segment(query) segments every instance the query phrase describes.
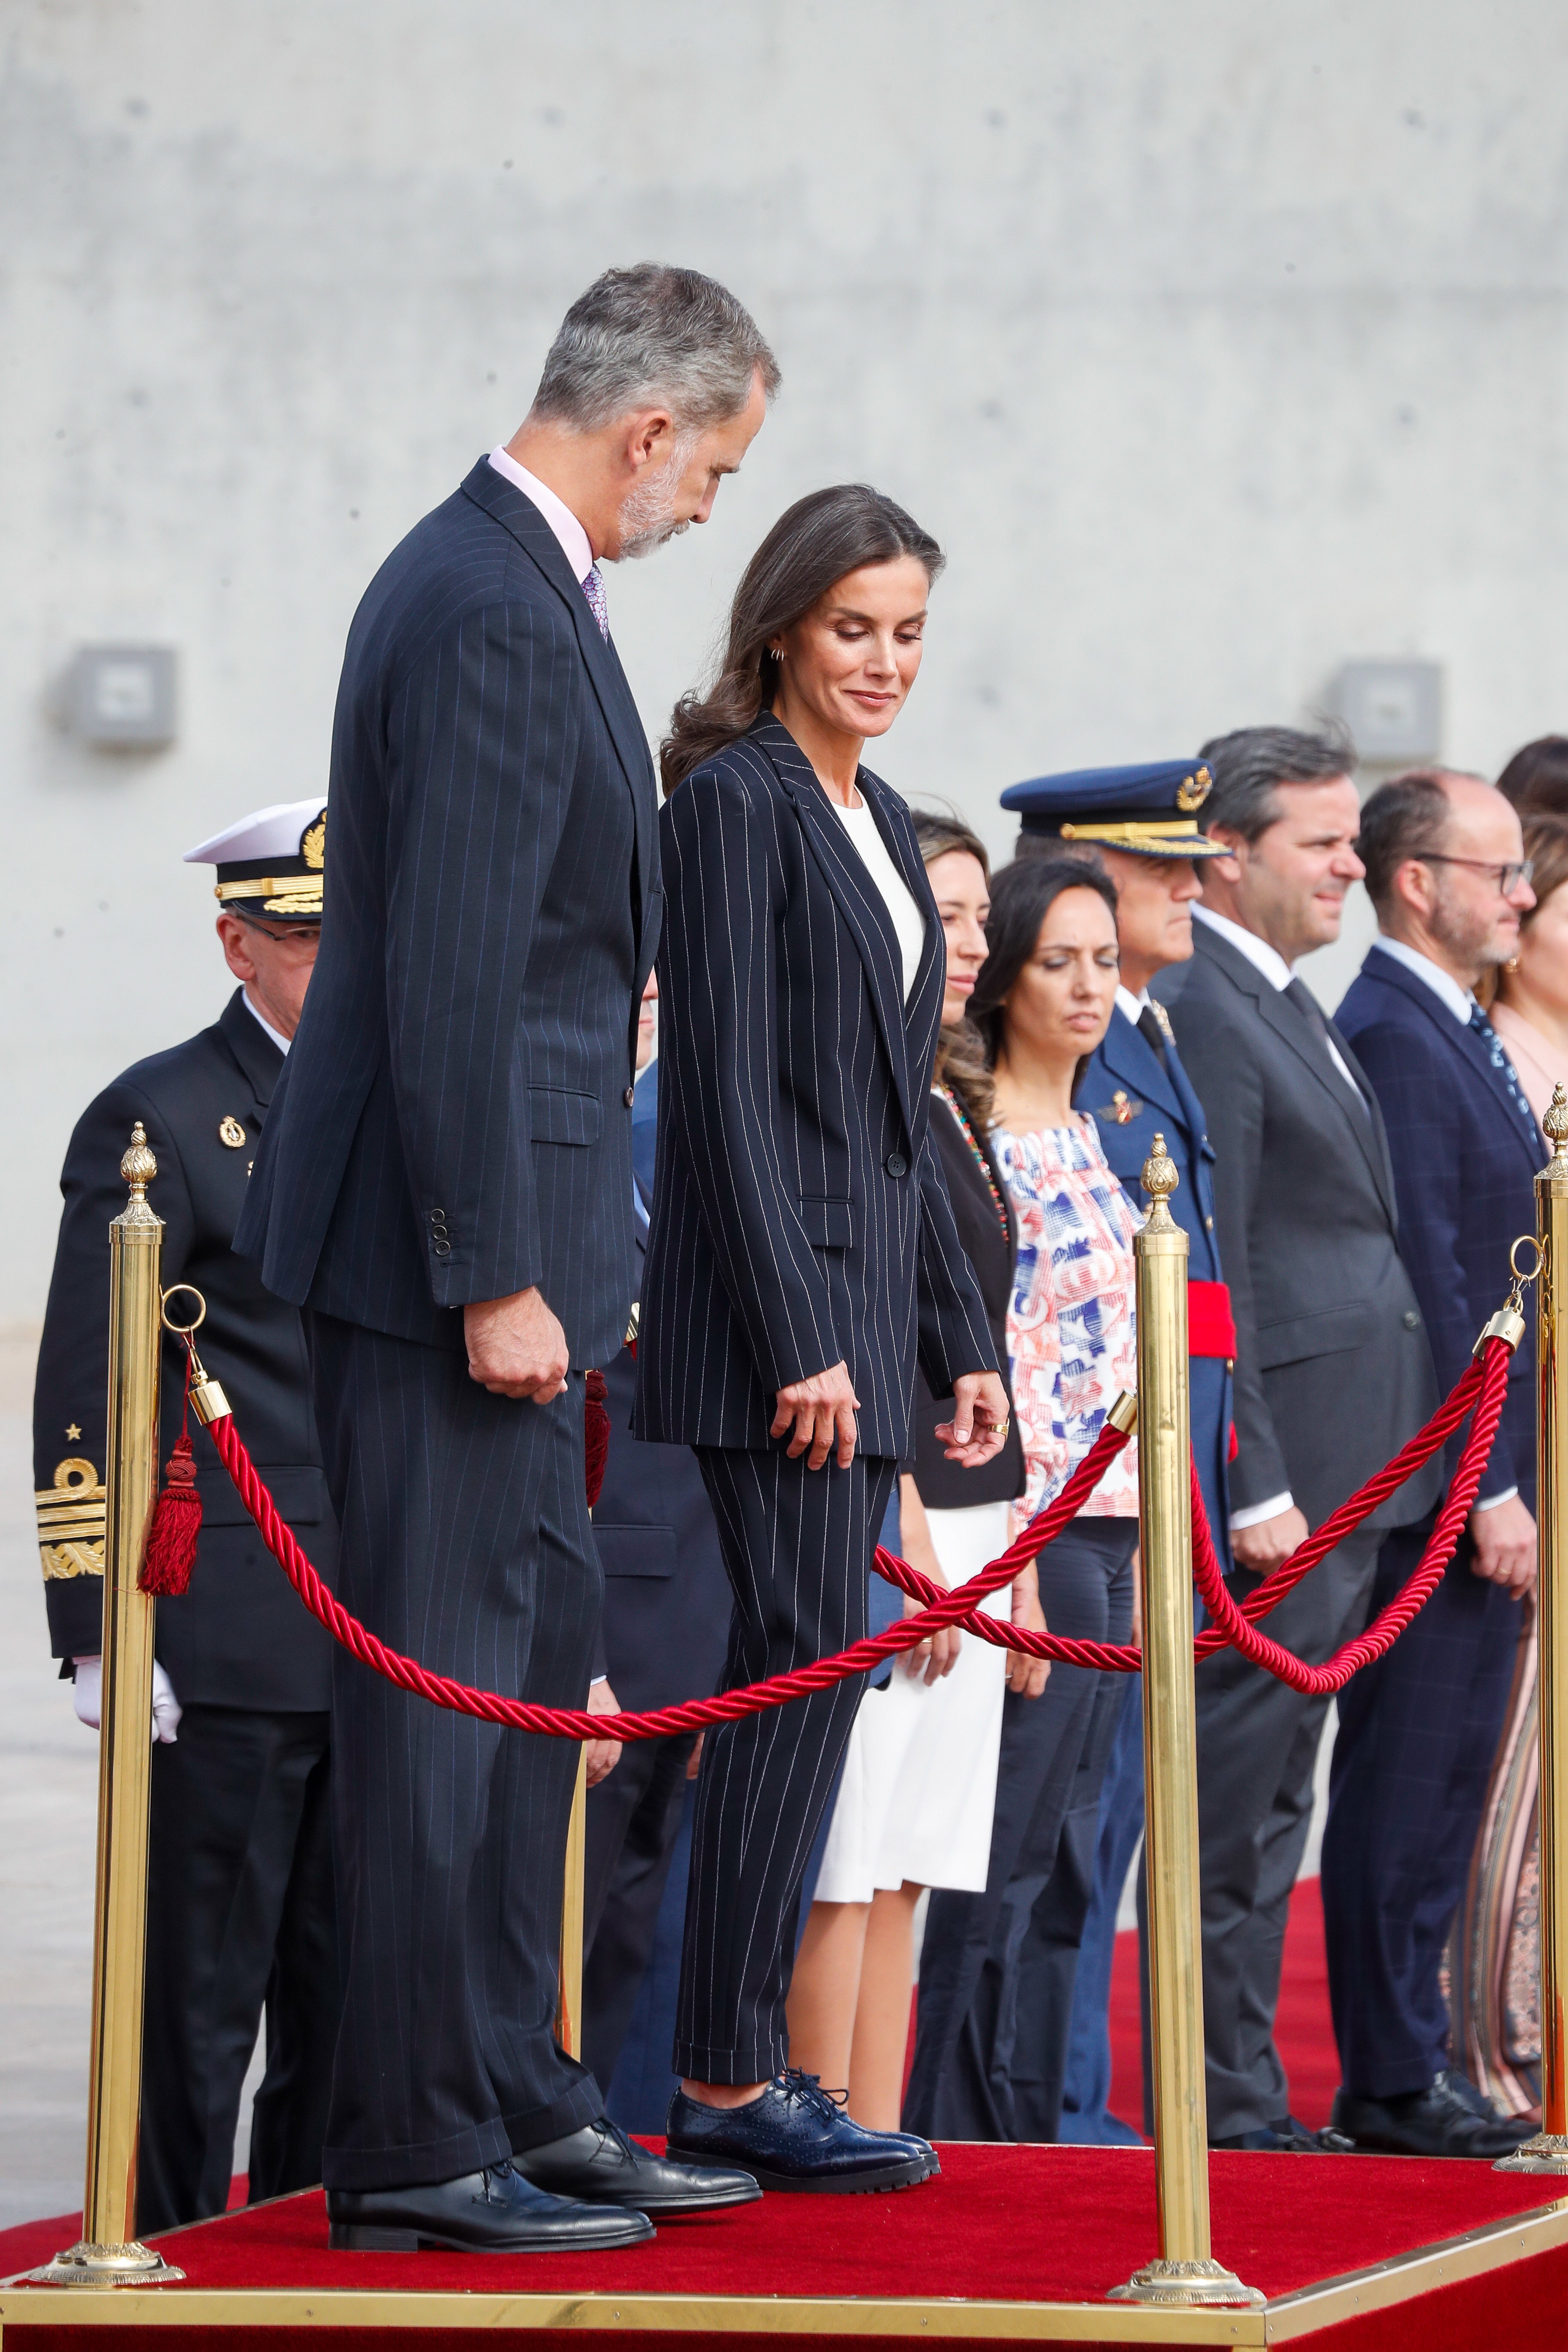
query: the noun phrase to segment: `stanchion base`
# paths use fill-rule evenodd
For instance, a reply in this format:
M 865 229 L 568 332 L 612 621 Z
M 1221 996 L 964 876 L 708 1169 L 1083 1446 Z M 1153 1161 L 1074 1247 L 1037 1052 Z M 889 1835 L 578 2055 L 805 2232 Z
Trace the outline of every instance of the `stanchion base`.
M 1262 2309 L 1267 2299 L 1260 2291 L 1245 2286 L 1236 2275 L 1210 2258 L 1191 2261 L 1158 2260 L 1139 2270 L 1129 2283 L 1108 2290 L 1108 2299 L 1166 2306 L 1238 2305 Z
M 1568 2174 L 1568 2137 L 1542 2132 L 1494 2164 L 1494 2170 L 1529 2173 Z
M 117 2244 L 96 2244 L 84 2240 L 26 2276 L 31 2281 L 47 2285 L 103 2289 L 130 2286 L 157 2286 L 183 2281 L 186 2273 L 166 2263 L 155 2250 L 137 2242 Z

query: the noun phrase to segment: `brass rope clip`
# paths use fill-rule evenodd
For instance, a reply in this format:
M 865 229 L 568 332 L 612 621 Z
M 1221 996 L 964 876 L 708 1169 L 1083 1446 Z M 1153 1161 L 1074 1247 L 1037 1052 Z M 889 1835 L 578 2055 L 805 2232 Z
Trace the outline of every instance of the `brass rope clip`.
M 190 1370 L 189 1398 L 199 1422 L 205 1428 L 218 1418 L 231 1415 L 232 1410 L 221 1384 L 207 1374 L 196 1350 L 194 1335 L 205 1320 L 207 1309 L 204 1295 L 194 1286 L 183 1283 L 172 1286 L 161 1294 L 160 1313 L 164 1329 L 184 1339 L 189 1357 Z M 167 1310 L 169 1299 L 182 1292 L 195 1298 L 199 1310 L 192 1321 L 184 1325 L 170 1318 Z
M 1512 1352 L 1525 1336 L 1524 1291 L 1541 1277 L 1547 1259 L 1544 1246 L 1533 1234 L 1518 1236 L 1510 1248 L 1510 1264 L 1513 1277 L 1506 1304 L 1485 1324 L 1471 1352 L 1479 1357 L 1489 1339 L 1501 1339 Z M 1518 1252 L 1526 1245 L 1535 1250 L 1535 1263 L 1527 1272 L 1518 1265 Z

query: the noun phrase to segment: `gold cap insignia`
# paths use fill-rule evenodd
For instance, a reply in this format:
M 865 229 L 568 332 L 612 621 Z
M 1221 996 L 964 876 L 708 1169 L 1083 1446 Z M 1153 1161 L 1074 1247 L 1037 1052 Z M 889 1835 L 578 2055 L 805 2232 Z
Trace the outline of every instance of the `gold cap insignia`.
M 219 1122 L 217 1131 L 220 1141 L 226 1146 L 232 1149 L 242 1149 L 247 1139 L 245 1129 L 241 1123 L 231 1115 L 226 1115 Z
M 325 808 L 303 834 L 300 843 L 300 854 L 308 869 L 318 872 L 324 870 L 324 847 L 326 825 L 326 812 Z
M 1184 814 L 1190 814 L 1202 805 L 1208 796 L 1211 787 L 1211 779 L 1206 767 L 1199 767 L 1193 775 L 1184 780 L 1175 795 L 1175 805 Z

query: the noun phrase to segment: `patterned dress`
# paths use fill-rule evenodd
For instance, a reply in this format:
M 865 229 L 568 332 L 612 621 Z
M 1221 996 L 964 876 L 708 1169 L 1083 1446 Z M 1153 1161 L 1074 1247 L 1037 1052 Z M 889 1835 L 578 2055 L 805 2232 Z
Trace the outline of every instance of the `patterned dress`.
M 1018 1232 L 1016 1268 L 1007 1322 L 1015 1399 L 1026 1455 L 1026 1490 L 1013 1512 L 1016 1532 L 1052 1497 L 1089 1449 L 1119 1392 L 1135 1388 L 1133 1213 L 1120 1183 L 1109 1168 L 1092 1119 L 1074 1112 L 1066 1127 L 1016 1134 L 998 1128 L 991 1139 L 995 1163 L 1014 1204 Z M 1136 1444 L 1126 1447 L 1084 1507 L 1084 1515 L 1136 1517 L 1138 1505 Z

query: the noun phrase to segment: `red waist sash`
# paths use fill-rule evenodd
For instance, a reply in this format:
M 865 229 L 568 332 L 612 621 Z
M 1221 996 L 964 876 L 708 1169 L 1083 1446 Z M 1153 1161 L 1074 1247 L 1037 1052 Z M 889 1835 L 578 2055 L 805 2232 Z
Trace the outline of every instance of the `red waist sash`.
M 1189 1352 L 1191 1357 L 1233 1359 L 1237 1352 L 1237 1337 L 1227 1285 L 1222 1282 L 1191 1280 L 1188 1285 Z

